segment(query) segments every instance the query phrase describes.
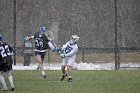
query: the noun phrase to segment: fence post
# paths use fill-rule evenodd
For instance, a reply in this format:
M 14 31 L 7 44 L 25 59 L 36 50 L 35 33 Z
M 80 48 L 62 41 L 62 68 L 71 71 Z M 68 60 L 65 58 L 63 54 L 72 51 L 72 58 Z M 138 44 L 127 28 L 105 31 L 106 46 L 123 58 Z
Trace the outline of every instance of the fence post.
M 50 50 L 48 48 L 48 58 L 49 68 L 50 66 Z
M 115 14 L 114 12 L 115 16 L 115 70 L 119 70 L 119 47 L 118 40 L 118 36 L 117 23 L 118 22 L 117 17 L 117 0 L 114 0 L 114 8 Z
M 85 46 L 83 44 L 82 49 L 82 61 L 84 64 L 85 60 Z
M 16 65 L 16 0 L 13 1 L 14 9 L 14 38 L 13 36 L 14 40 L 14 65 Z
M 120 63 L 121 55 L 121 51 L 119 47 L 118 54 L 118 71 L 120 67 Z

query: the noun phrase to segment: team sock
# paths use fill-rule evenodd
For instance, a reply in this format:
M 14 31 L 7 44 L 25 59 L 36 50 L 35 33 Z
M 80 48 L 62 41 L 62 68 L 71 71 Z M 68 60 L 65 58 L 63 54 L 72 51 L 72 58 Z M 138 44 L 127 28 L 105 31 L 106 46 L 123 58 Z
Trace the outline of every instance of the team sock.
M 4 78 L 1 74 L 0 76 L 0 80 L 4 89 L 7 89 L 6 83 Z
M 8 77 L 11 87 L 12 88 L 14 88 L 13 79 L 13 77 L 11 76 Z
M 45 72 L 43 70 L 42 73 L 43 77 L 45 74 Z
M 69 78 L 72 78 L 70 75 Z

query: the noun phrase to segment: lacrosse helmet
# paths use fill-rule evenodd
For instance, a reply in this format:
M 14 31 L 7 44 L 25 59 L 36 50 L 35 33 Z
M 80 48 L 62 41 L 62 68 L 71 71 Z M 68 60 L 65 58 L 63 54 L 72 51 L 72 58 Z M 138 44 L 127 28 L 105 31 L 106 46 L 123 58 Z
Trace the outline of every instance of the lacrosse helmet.
M 0 41 L 3 41 L 3 37 L 0 33 Z
M 42 32 L 46 32 L 47 30 L 48 29 L 44 26 L 40 27 L 39 31 Z
M 79 37 L 77 35 L 73 35 L 71 36 L 70 37 L 70 43 L 72 44 L 79 40 Z

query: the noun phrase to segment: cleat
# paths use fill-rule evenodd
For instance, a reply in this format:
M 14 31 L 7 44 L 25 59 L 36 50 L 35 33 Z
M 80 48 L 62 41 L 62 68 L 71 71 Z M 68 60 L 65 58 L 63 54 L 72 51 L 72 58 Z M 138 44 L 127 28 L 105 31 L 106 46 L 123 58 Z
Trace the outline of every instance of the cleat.
M 6 90 L 8 89 L 5 88 L 1 89 L 1 91 L 8 91 Z
M 14 91 L 14 88 L 11 88 L 11 91 Z
M 39 67 L 38 67 L 35 69 L 37 73 L 38 70 L 39 72 Z
M 44 80 L 46 77 L 46 75 L 43 75 Z
M 61 81 L 65 80 L 64 79 L 67 75 L 68 74 L 66 74 L 62 76 Z
M 72 78 L 68 78 L 68 82 L 72 82 Z

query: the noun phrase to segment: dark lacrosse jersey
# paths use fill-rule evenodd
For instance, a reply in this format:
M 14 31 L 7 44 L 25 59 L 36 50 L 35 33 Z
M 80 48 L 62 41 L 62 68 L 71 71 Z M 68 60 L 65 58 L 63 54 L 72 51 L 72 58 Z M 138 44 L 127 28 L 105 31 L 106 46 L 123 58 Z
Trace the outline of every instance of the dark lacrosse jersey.
M 12 59 L 12 55 L 13 51 L 12 47 L 11 47 L 7 44 L 6 43 L 2 43 L 1 45 L 0 43 L 0 71 L 4 71 L 4 72 L 8 71 L 12 69 L 13 60 Z
M 4 61 L 1 55 L 0 56 L 0 65 L 4 62 Z M 0 66 L 0 67 L 1 67 L 2 66 Z
M 0 71 L 3 71 L 4 67 L 4 61 L 1 55 L 0 56 Z
M 47 51 L 45 50 L 49 48 L 48 41 L 49 43 L 49 40 L 45 34 L 41 34 L 38 32 L 34 35 L 35 45 L 35 51 L 43 52 Z

